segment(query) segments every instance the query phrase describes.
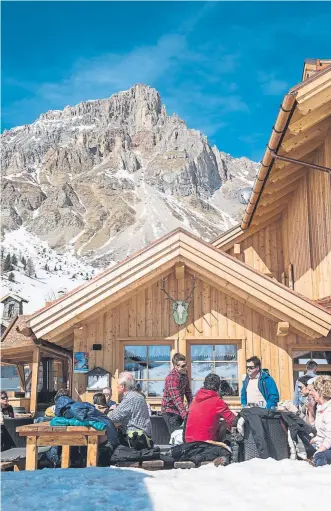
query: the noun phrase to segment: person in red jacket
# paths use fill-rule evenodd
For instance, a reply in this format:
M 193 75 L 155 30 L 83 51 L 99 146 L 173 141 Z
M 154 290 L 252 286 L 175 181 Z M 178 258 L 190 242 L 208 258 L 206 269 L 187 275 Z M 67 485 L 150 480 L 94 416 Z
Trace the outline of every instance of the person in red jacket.
M 218 375 L 211 373 L 205 378 L 203 387 L 197 392 L 196 396 L 191 405 L 188 414 L 185 432 L 185 442 L 206 441 L 210 440 L 217 441 L 221 440 L 220 435 L 220 419 L 223 418 L 228 429 L 230 429 L 235 418 L 235 414 L 230 410 L 218 393 L 221 385 L 221 380 Z

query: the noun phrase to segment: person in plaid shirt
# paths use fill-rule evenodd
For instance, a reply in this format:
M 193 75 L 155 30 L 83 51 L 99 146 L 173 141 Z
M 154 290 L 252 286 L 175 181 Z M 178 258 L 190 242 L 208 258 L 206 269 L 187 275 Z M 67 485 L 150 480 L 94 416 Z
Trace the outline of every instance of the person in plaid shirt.
M 170 435 L 176 430 L 180 428 L 187 414 L 187 410 L 184 404 L 184 395 L 189 406 L 193 398 L 189 383 L 189 379 L 187 373 L 186 357 L 179 353 L 175 353 L 172 359 L 173 369 L 166 378 L 162 403 L 162 414 L 167 425 Z

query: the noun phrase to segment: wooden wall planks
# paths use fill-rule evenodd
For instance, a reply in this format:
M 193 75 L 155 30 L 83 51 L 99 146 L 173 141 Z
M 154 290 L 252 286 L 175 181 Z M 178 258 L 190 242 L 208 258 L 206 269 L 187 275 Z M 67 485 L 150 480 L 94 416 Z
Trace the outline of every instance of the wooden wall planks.
M 75 350 L 89 351 L 89 369 L 100 365 L 116 376 L 123 368 L 123 351 L 124 339 L 139 343 L 149 341 L 157 343 L 161 340 L 171 337 L 174 350 L 178 349 L 177 339 L 179 339 L 179 346 L 182 351 L 187 351 L 189 341 L 185 338 L 201 340 L 201 343 L 210 343 L 213 339 L 242 339 L 241 347 L 238 354 L 240 375 L 245 374 L 245 361 L 249 356 L 256 355 L 262 358 L 263 367 L 267 367 L 278 384 L 283 399 L 289 399 L 293 393 L 289 381 L 289 372 L 293 367 L 285 337 L 276 337 L 277 324 L 261 315 L 252 309 L 197 278 L 195 292 L 189 307 L 189 319 L 186 329 L 176 325 L 172 317 L 172 310 L 170 302 L 161 290 L 161 280 L 143 290 L 139 290 L 116 307 L 108 310 L 79 329 L 75 330 Z M 178 283 L 173 272 L 168 278 L 166 289 L 172 297 L 177 298 Z M 186 274 L 185 283 L 184 296 L 188 295 L 192 286 L 192 279 Z M 92 351 L 93 342 L 103 343 L 103 349 L 100 353 Z M 82 389 L 82 375 L 75 375 L 75 381 Z
M 281 232 L 282 230 L 281 218 L 277 220 L 272 222 L 268 225 L 241 242 L 241 253 L 235 257 L 238 259 L 259 271 L 266 274 L 272 274 L 277 280 L 281 281 L 281 275 L 284 270 L 283 239 Z M 232 247 L 226 252 L 234 256 L 234 247 Z
M 294 290 L 314 300 L 325 298 L 331 295 L 331 175 L 311 168 L 308 172 L 303 173 L 302 178 L 296 181 L 297 185 L 295 190 L 288 196 L 287 205 L 280 218 L 248 236 L 241 243 L 241 252 L 235 257 L 256 269 L 282 282 L 282 272 L 286 273 L 286 285 L 289 285 L 288 267 L 292 263 L 294 274 Z M 320 165 L 331 167 L 331 130 L 324 144 L 310 155 L 311 161 Z M 226 252 L 234 256 L 234 245 L 237 240 L 233 240 L 233 246 Z

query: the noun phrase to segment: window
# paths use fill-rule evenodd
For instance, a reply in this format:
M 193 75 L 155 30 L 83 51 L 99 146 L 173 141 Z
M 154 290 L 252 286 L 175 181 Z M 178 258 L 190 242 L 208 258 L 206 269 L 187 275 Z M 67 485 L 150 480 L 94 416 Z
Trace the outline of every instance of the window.
M 222 396 L 239 396 L 238 373 L 238 355 L 237 357 L 238 348 L 237 344 L 231 344 L 199 345 L 191 344 L 190 349 L 192 391 L 194 395 L 201 388 L 204 380 L 207 375 L 212 372 L 218 374 L 222 380 L 221 389 Z
M 294 384 L 297 379 L 305 374 L 306 370 L 306 363 L 310 360 L 314 360 L 318 364 L 317 371 L 317 375 L 322 374 L 331 375 L 331 350 L 324 350 L 320 348 L 320 351 L 314 350 L 305 349 L 292 352 L 293 362 L 293 368 Z
M 293 351 L 292 355 L 293 357 L 293 365 L 305 365 L 309 360 L 313 360 L 319 365 L 331 365 L 331 351 L 317 351 L 304 350 L 300 351 Z
M 14 313 L 15 304 L 13 303 L 9 303 L 8 310 L 8 317 L 13 317 Z
M 134 375 L 137 381 L 141 386 L 143 392 L 149 397 L 159 397 L 163 396 L 163 392 L 165 379 L 170 371 L 170 365 L 171 345 L 125 345 L 124 350 L 124 370 L 128 371 Z

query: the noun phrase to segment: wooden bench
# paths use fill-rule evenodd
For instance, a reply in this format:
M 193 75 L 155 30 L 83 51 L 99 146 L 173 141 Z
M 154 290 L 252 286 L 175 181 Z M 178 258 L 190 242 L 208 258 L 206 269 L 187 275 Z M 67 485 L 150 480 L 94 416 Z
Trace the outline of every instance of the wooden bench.
M 13 467 L 14 469 L 14 471 L 19 471 L 24 469 L 25 460 L 18 460 L 16 461 L 6 461 L 0 462 L 0 469 L 1 471 L 5 471 L 8 469 Z
M 26 470 L 35 470 L 37 466 L 38 446 L 62 446 L 62 455 L 61 468 L 68 468 L 70 465 L 70 450 L 71 446 L 87 446 L 87 467 L 97 467 L 99 437 L 104 436 L 106 432 L 96 430 L 93 428 L 82 426 L 51 426 L 46 423 L 40 423 L 17 427 L 16 431 L 21 435 L 27 437 L 26 450 Z

